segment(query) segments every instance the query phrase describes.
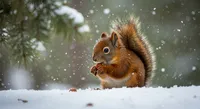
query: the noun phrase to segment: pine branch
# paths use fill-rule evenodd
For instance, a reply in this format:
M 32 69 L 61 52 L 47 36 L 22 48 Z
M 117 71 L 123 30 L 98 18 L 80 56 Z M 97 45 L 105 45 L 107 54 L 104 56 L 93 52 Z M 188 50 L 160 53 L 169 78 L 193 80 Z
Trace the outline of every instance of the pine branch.
M 39 41 L 43 43 L 48 41 L 52 35 L 49 34 L 53 32 L 56 34 L 54 35 L 60 35 L 67 39 L 70 42 L 77 38 L 82 39 L 78 37 L 83 33 L 80 33 L 77 29 L 83 25 L 83 23 L 76 24 L 74 23 L 74 19 L 70 18 L 67 14 L 60 15 L 55 12 L 55 10 L 59 9 L 59 8 L 64 5 L 59 6 L 58 7 L 54 1 L 42 0 L 21 0 L 17 1 L 9 0 L 3 0 L 1 1 L 0 2 L 0 10 L 1 12 L 1 8 L 3 10 L 2 14 L 0 11 L 0 39 L 0 43 L 5 45 L 11 53 L 11 57 L 13 57 L 14 61 L 20 64 L 27 66 L 28 63 L 33 60 L 33 57 L 37 56 L 38 52 L 36 49 L 37 44 L 35 43 Z

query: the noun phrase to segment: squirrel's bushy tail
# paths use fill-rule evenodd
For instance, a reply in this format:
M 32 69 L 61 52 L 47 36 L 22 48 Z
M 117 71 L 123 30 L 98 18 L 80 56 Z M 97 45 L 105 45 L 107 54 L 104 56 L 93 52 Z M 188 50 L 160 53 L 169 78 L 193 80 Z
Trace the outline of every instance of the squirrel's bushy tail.
M 127 19 L 128 18 L 123 19 L 119 19 L 119 18 L 113 21 L 112 26 L 112 30 L 113 30 L 117 32 L 121 35 L 122 43 L 123 41 L 126 48 L 131 50 L 138 55 L 143 62 L 145 67 L 145 84 L 147 85 L 150 81 L 154 75 L 154 72 L 156 68 L 155 57 L 154 53 L 153 52 L 152 48 L 145 36 L 140 32 L 140 24 L 138 20 L 138 18 L 133 18 L 135 17 L 131 16 Z

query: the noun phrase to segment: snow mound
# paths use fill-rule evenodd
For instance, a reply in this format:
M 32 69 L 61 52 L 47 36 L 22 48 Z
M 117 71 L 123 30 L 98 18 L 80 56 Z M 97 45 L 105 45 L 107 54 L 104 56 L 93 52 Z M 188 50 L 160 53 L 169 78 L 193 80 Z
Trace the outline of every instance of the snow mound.
M 83 90 L 79 90 L 76 92 L 70 92 L 67 90 L 48 90 L 44 91 L 26 90 L 16 90 L 0 91 L 0 105 L 1 109 L 85 109 L 89 108 L 96 109 L 200 109 L 200 86 L 192 86 L 188 87 L 183 87 L 161 88 L 162 87 L 155 88 L 121 88 L 109 90 L 93 90 L 89 89 Z
M 69 16 L 69 18 L 74 19 L 74 24 L 84 23 L 82 22 L 84 22 L 84 18 L 82 14 L 76 10 L 67 6 L 61 6 L 59 9 L 55 10 L 56 13 L 60 15 L 64 15 L 65 14 Z
M 84 23 L 84 18 L 82 14 L 75 9 L 72 8 L 67 6 L 62 6 L 60 2 L 56 2 L 57 5 L 61 7 L 60 8 L 55 10 L 55 12 L 59 15 L 68 15 L 70 19 L 73 19 L 73 24 L 80 24 Z M 84 25 L 82 25 L 82 26 L 78 28 L 78 30 L 80 33 L 89 32 L 90 32 L 90 29 L 88 25 L 86 24 Z
M 90 32 L 90 29 L 88 25 L 86 24 L 78 28 L 78 30 L 80 33 L 89 32 Z

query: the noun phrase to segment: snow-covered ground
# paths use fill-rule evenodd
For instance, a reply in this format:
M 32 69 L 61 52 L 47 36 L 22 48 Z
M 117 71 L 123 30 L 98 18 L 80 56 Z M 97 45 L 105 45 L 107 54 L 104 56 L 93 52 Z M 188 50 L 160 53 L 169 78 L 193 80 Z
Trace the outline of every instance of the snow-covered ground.
M 76 92 L 70 92 L 67 90 L 49 90 L 45 91 L 23 90 L 16 90 L 0 91 L 0 109 L 85 109 L 89 108 L 98 109 L 200 109 L 200 86 L 191 86 L 189 87 L 184 87 L 162 88 L 161 87 L 155 88 L 123 88 L 108 90 L 93 90 L 89 89 L 83 90 L 79 90 Z

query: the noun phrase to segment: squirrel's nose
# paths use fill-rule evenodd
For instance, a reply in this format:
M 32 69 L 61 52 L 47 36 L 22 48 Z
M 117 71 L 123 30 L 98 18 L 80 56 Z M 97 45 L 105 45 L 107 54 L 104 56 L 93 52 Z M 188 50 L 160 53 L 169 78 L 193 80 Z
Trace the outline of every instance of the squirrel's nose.
M 96 56 L 93 56 L 93 61 L 97 61 Z

